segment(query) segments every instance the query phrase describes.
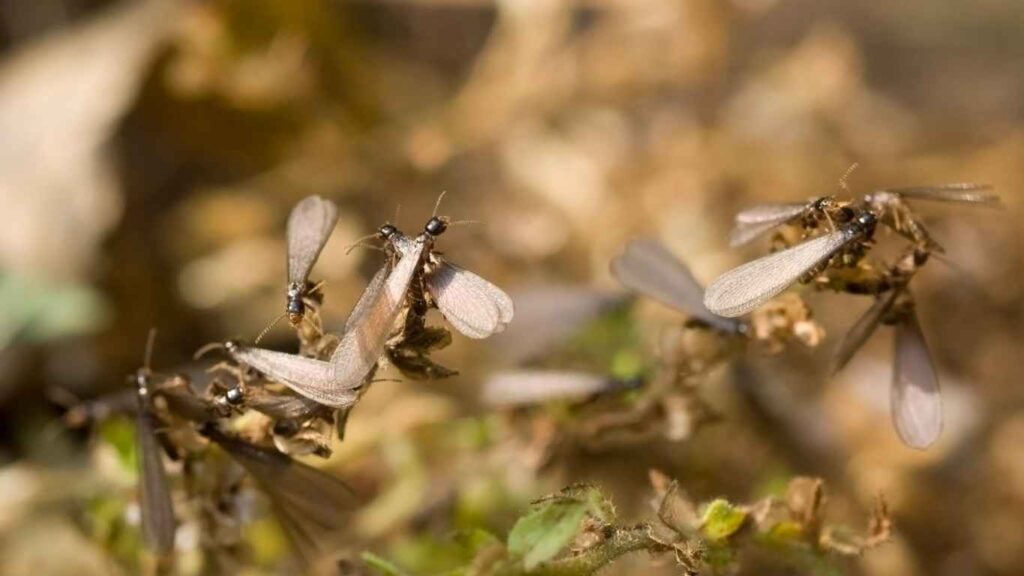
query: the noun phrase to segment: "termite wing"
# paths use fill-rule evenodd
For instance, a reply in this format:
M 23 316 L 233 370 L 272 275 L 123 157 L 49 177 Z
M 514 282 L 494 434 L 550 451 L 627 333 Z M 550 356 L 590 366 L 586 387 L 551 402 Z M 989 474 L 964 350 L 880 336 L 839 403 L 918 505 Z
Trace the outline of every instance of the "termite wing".
M 338 217 L 336 204 L 317 196 L 308 196 L 293 207 L 287 223 L 287 265 L 288 275 L 286 313 L 292 325 L 297 325 L 303 320 L 305 312 L 305 298 L 309 290 L 308 277 L 311 270 L 334 229 Z
M 382 226 L 377 235 L 385 242 L 389 258 L 383 269 L 376 274 L 356 305 L 346 324 L 345 331 L 331 357 L 326 361 L 230 343 L 225 346 L 236 360 L 252 367 L 273 380 L 283 383 L 304 396 L 331 407 L 343 408 L 352 404 L 357 398 L 357 390 L 375 369 L 401 313 L 406 309 L 410 287 L 422 285 L 430 295 L 431 302 L 454 327 L 471 338 L 483 338 L 504 329 L 513 316 L 512 300 L 495 286 L 472 273 L 448 263 L 432 250 L 434 239 L 447 229 L 447 219 L 435 216 L 430 219 L 419 236 L 410 239 L 391 225 Z
M 201 428 L 202 433 L 226 452 L 252 476 L 260 489 L 267 497 L 286 534 L 303 560 L 308 564 L 340 548 L 337 540 L 345 527 L 349 525 L 358 501 L 350 488 L 341 480 L 325 472 L 296 461 L 277 451 L 250 443 L 222 430 L 212 423 Z
M 804 202 L 766 204 L 752 207 L 739 212 L 735 218 L 735 225 L 730 235 L 730 246 L 737 247 L 746 244 L 780 226 L 801 219 L 824 219 L 834 223 L 845 223 L 853 217 L 853 211 L 840 203 L 833 197 L 827 196 Z
M 853 243 L 870 238 L 874 231 L 877 219 L 871 212 L 861 212 L 853 221 L 840 227 L 835 231 L 827 233 L 795 246 L 749 262 L 723 274 L 706 289 L 703 302 L 707 309 L 713 313 L 730 318 L 740 316 L 751 311 L 781 293 L 807 273 L 825 263 L 834 255 Z
M 635 388 L 640 385 L 639 379 L 620 379 L 609 376 L 575 371 L 533 370 L 516 370 L 495 373 L 484 382 L 481 400 L 487 405 L 498 408 L 509 408 L 534 405 L 557 400 L 579 401 L 596 395 Z
M 890 391 L 890 407 L 893 423 L 900 438 L 907 446 L 923 450 L 935 442 L 942 430 L 942 398 L 939 388 L 939 381 L 910 294 L 904 286 L 889 291 L 878 297 L 874 304 L 856 322 L 840 343 L 833 360 L 833 373 L 842 369 L 871 336 L 880 323 L 894 325 L 892 387 Z
M 136 430 L 136 440 L 138 467 L 138 493 L 143 540 L 148 548 L 158 556 L 166 557 L 173 551 L 176 526 L 171 491 L 161 454 L 162 448 L 156 436 L 160 423 L 152 410 L 152 401 L 149 366 L 155 335 L 151 330 L 147 344 L 144 365 L 134 376 L 137 397 Z
M 710 311 L 703 302 L 704 290 L 688 268 L 661 243 L 651 238 L 631 241 L 622 252 L 611 261 L 610 268 L 613 275 L 627 289 L 645 295 L 679 311 L 692 316 L 711 327 L 729 334 L 741 333 L 745 328 L 744 322 L 721 316 Z
M 169 483 L 161 454 L 162 449 L 156 435 L 159 424 L 147 405 L 149 400 L 144 385 L 140 384 L 138 391 L 139 404 L 136 419 L 136 442 L 138 453 L 139 479 L 138 492 L 143 539 L 147 547 L 157 555 L 165 556 L 173 552 L 176 525 Z

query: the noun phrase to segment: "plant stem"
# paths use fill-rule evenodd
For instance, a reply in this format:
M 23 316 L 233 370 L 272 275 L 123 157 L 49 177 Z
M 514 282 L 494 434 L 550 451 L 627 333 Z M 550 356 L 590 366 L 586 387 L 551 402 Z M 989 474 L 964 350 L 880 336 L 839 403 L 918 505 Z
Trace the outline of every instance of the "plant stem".
M 598 544 L 573 556 L 545 563 L 527 572 L 520 563 L 497 571 L 495 576 L 588 576 L 595 573 L 621 556 L 628 553 L 643 550 L 654 552 L 664 552 L 669 548 L 651 539 L 648 534 L 648 527 L 643 524 L 616 530 L 612 536 Z

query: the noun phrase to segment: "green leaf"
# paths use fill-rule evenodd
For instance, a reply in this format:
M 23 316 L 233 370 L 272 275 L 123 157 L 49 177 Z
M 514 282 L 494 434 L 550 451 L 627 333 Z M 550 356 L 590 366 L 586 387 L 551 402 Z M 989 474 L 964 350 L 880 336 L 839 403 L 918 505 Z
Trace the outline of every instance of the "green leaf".
M 578 532 L 589 507 L 588 502 L 572 499 L 552 499 L 542 502 L 526 515 L 520 518 L 510 532 L 508 539 L 508 549 L 513 556 L 521 557 L 526 571 L 531 570 L 540 564 L 553 558 L 572 541 Z
M 378 573 L 384 576 L 406 576 L 405 572 L 391 562 L 368 551 L 364 551 L 361 555 L 361 559 Z
M 705 509 L 702 520 L 702 530 L 707 537 L 712 540 L 726 539 L 740 529 L 747 517 L 746 512 L 737 508 L 724 499 L 718 499 L 709 503 Z

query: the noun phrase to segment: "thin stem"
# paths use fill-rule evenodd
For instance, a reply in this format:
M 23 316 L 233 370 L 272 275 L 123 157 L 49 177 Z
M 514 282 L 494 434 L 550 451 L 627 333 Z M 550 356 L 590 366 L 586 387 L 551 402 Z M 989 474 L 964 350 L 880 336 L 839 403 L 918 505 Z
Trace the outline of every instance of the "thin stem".
M 649 538 L 649 528 L 643 524 L 633 527 L 616 530 L 612 536 L 600 543 L 571 557 L 556 560 L 539 565 L 531 571 L 526 571 L 518 561 L 515 565 L 505 566 L 495 572 L 496 576 L 518 576 L 522 575 L 539 576 L 587 576 L 593 574 L 625 554 L 637 551 L 646 550 L 653 553 L 668 552 L 668 547 Z

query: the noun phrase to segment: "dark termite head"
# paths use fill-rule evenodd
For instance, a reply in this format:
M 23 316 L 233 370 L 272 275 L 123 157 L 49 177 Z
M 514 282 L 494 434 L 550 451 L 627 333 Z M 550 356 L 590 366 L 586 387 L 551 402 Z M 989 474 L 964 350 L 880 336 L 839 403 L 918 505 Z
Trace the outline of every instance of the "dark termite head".
M 860 233 L 866 237 L 870 237 L 873 233 L 877 223 L 877 218 L 873 212 L 865 211 L 858 215 L 854 221 L 854 225 L 858 229 Z
M 824 196 L 826 197 L 821 197 L 812 202 L 811 207 L 814 211 L 819 212 L 824 212 L 834 207 L 836 202 L 834 197 L 830 196 Z
M 398 228 L 391 224 L 384 224 L 378 229 L 377 234 L 378 238 L 385 241 L 390 240 L 394 236 L 399 233 Z
M 303 299 L 305 290 L 303 285 L 299 283 L 289 283 L 287 291 L 287 295 L 286 312 L 290 323 L 294 326 L 299 325 L 304 318 L 305 306 Z
M 232 406 L 238 406 L 242 404 L 244 400 L 244 392 L 241 386 L 236 385 L 226 391 L 224 397 L 227 403 Z
M 843 206 L 838 209 L 833 217 L 837 222 L 842 223 L 846 223 L 852 221 L 856 217 L 856 213 L 853 209 L 848 206 Z
M 442 234 L 447 230 L 449 223 L 448 218 L 441 216 L 433 216 L 428 221 L 424 227 L 425 233 L 432 237 L 436 237 Z

